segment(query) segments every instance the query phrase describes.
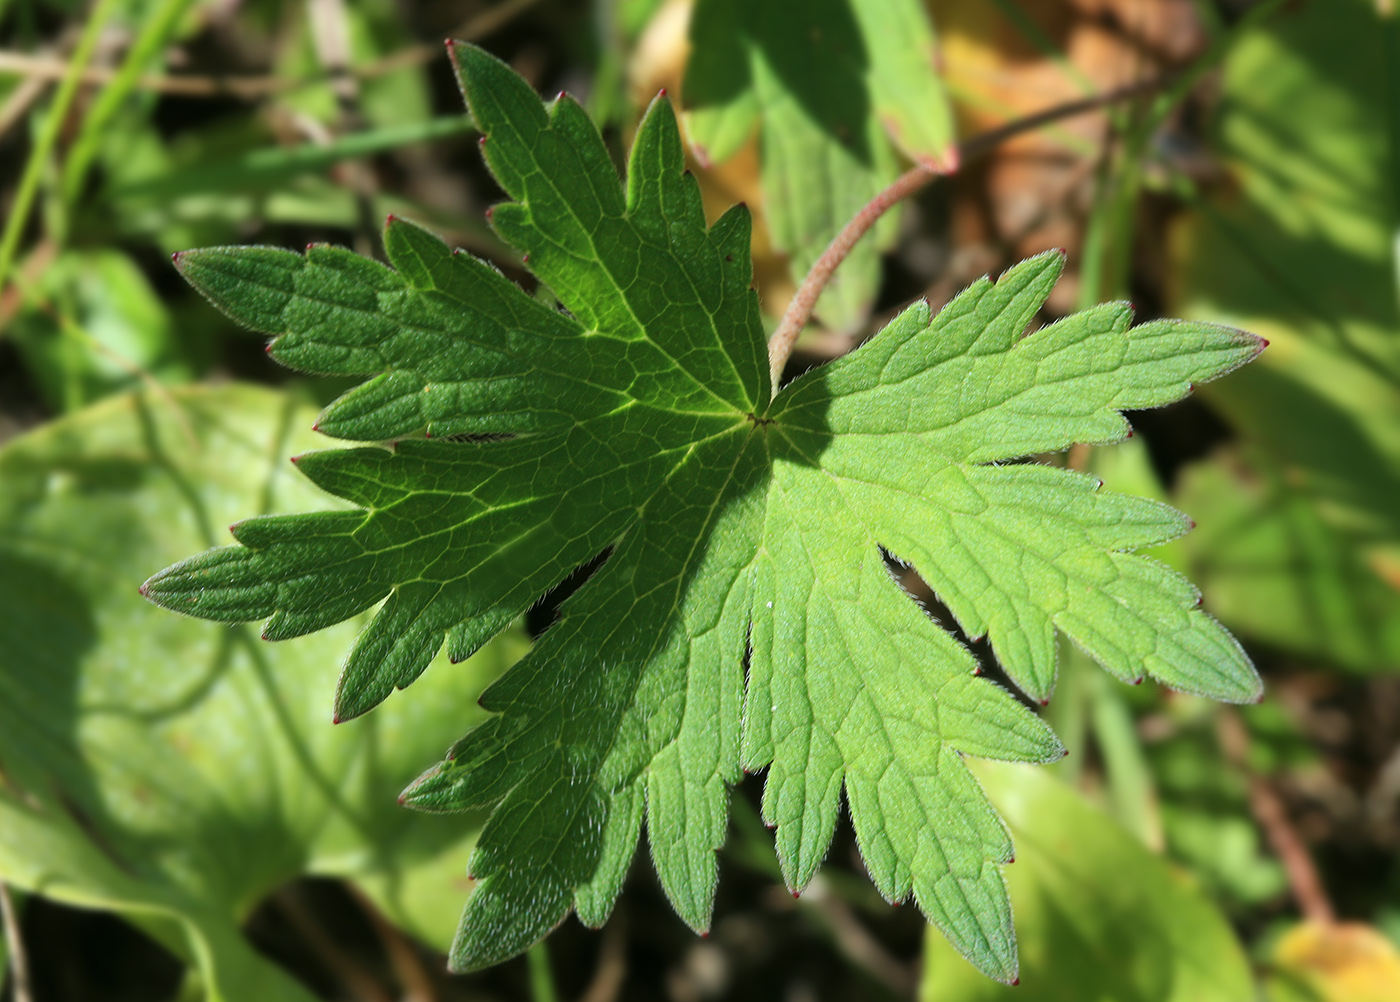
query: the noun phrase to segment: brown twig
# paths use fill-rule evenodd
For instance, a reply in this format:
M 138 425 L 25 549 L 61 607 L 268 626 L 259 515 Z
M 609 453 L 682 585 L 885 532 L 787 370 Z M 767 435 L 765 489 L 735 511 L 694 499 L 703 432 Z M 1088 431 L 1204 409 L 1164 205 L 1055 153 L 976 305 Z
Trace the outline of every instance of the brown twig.
M 318 920 L 303 903 L 295 888 L 288 886 L 276 892 L 273 899 L 279 910 L 325 968 L 339 977 L 342 986 L 349 996 L 357 1002 L 393 1002 L 392 994 L 359 959 L 345 950 L 322 926 Z
M 138 78 L 135 89 L 177 96 L 196 97 L 230 96 L 246 100 L 255 100 L 333 79 L 334 73 L 324 72 L 303 77 L 290 78 L 277 76 L 148 74 Z M 423 65 L 443 54 L 441 42 L 415 45 L 349 70 L 352 76 L 360 80 L 377 78 L 402 69 Z M 485 37 L 540 0 L 505 0 L 472 18 L 450 33 L 455 37 L 470 42 Z M 0 72 L 42 81 L 62 79 L 68 63 L 55 58 L 0 51 Z M 116 69 L 89 67 L 80 74 L 80 82 L 87 85 L 108 84 L 118 74 Z
M 911 966 L 902 962 L 888 952 L 875 936 L 859 921 L 851 907 L 828 890 L 822 881 L 816 879 L 808 887 L 801 900 L 802 904 L 818 914 L 827 925 L 835 944 L 844 956 L 898 998 L 913 998 L 917 985 L 917 978 Z
M 1324 925 L 1336 923 L 1335 911 L 1313 860 L 1290 818 L 1283 800 L 1266 777 L 1258 775 L 1247 765 L 1248 734 L 1237 712 L 1227 708 L 1220 711 L 1219 739 L 1226 758 L 1245 774 L 1249 788 L 1249 802 L 1251 811 L 1284 869 L 1292 895 L 1301 913 L 1306 919 Z
M 11 973 L 13 1002 L 32 1002 L 32 991 L 29 975 L 28 961 L 20 931 L 18 917 L 14 902 L 7 884 L 0 882 L 0 916 L 3 920 L 4 936 L 8 948 Z
M 0 136 L 6 134 L 26 113 L 33 104 L 48 88 L 52 81 L 48 79 L 30 78 L 24 80 L 13 90 L 0 109 Z
M 777 392 L 783 370 L 799 335 L 810 319 L 815 304 L 836 270 L 856 244 L 885 212 L 943 175 L 921 164 L 903 174 L 877 195 L 840 231 L 803 279 L 768 344 L 773 392 Z M 1171 74 L 1151 78 L 1083 99 L 1055 106 L 976 136 L 959 145 L 957 157 L 952 158 L 953 168 L 985 155 L 1010 138 L 1053 122 L 1083 114 L 1130 98 L 1161 89 L 1175 79 Z
M 578 1002 L 615 1002 L 625 981 L 627 971 L 626 952 L 625 917 L 619 910 L 605 928 L 594 976 L 583 994 L 579 996 Z
M 379 938 L 403 992 L 400 1002 L 437 1002 L 440 997 L 433 979 L 414 945 L 396 925 L 388 920 L 371 899 L 351 881 L 344 881 L 344 887 L 357 902 Z

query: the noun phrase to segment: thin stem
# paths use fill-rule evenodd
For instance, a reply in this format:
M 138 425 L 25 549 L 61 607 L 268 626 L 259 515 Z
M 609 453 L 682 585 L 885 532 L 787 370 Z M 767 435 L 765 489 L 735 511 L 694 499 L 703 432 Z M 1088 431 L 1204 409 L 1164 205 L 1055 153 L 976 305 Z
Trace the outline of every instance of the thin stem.
M 1248 764 L 1249 734 L 1237 711 L 1225 707 L 1218 718 L 1218 737 L 1225 758 L 1244 773 L 1248 784 L 1250 810 L 1284 869 L 1293 898 L 1304 918 L 1324 925 L 1336 922 L 1335 911 L 1322 880 L 1305 844 L 1289 817 L 1285 804 L 1268 779 L 1251 769 Z
M 44 164 L 57 141 L 81 80 L 82 71 L 92 55 L 102 31 L 115 4 L 113 0 L 98 0 L 91 14 L 65 71 L 65 75 L 48 113 L 43 128 L 32 149 L 14 197 L 0 240 L 0 290 L 2 290 L 15 256 L 33 200 L 37 192 Z
M 9 952 L 14 1002 L 32 1002 L 32 991 L 30 983 L 28 961 L 20 931 L 16 907 L 7 884 L 0 882 L 0 916 L 3 920 L 4 936 Z
M 533 1002 L 558 1002 L 558 994 L 550 966 L 548 950 L 545 941 L 541 940 L 527 951 L 527 957 Z
M 817 300 L 839 266 L 857 243 L 886 211 L 943 175 L 919 164 L 903 174 L 871 200 L 836 236 L 804 278 L 768 344 L 773 393 L 778 392 L 782 372 L 800 333 L 810 319 Z M 956 163 L 965 163 L 984 155 L 1009 138 L 1059 120 L 1079 115 L 1163 87 L 1174 78 L 1168 75 L 1152 78 L 1084 99 L 1059 105 L 976 136 L 959 145 Z

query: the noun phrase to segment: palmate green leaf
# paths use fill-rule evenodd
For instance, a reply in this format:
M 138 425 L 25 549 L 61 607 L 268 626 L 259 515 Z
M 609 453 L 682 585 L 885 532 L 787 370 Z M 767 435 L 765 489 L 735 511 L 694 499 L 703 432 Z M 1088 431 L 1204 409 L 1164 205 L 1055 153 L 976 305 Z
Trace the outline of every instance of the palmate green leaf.
M 914 563 L 971 635 L 988 634 L 1006 670 L 1033 697 L 1048 698 L 1054 683 L 1055 630 L 1067 633 L 1122 679 L 1149 673 L 1176 687 L 1236 701 L 1256 698 L 1259 682 L 1239 646 L 1203 612 L 1186 580 L 1129 550 L 1183 533 L 1186 517 L 1158 503 L 1104 492 L 1095 478 L 1045 466 L 995 461 L 1126 436 L 1120 409 L 1159 406 L 1254 356 L 1257 338 L 1219 326 L 1160 321 L 1130 330 L 1127 305 L 1103 306 L 1022 337 L 1063 266 L 1053 253 L 973 285 L 937 316 L 918 302 L 860 350 L 773 394 L 749 271 L 747 213 L 733 209 L 707 230 L 669 104 L 656 101 L 637 132 L 624 189 L 584 111 L 565 95 L 546 110 L 521 78 L 478 48 L 452 49 L 488 163 L 513 201 L 496 206 L 492 222 L 568 310 L 553 310 L 408 222 L 390 219 L 384 242 L 392 269 L 336 249 L 219 248 L 180 255 L 183 274 L 238 321 L 276 336 L 268 351 L 292 366 L 374 377 L 323 412 L 320 430 L 346 439 L 396 439 L 395 444 L 307 453 L 301 472 L 358 510 L 249 519 L 232 528 L 241 545 L 190 558 L 147 581 L 146 595 L 171 609 L 222 621 L 267 618 L 265 636 L 285 640 L 384 602 L 349 656 L 335 701 L 339 718 L 360 714 L 418 676 L 441 646 L 463 658 L 575 567 L 605 552 L 608 557 L 528 655 L 482 697 L 492 714 L 405 793 L 407 803 L 428 810 L 492 809 L 471 865 L 479 886 L 467 906 L 451 959 L 468 970 L 518 954 L 575 909 L 589 925 L 606 920 L 645 822 L 656 872 L 681 917 L 698 930 L 709 924 L 729 789 L 743 770 L 769 769 L 764 801 L 788 884 L 802 889 L 826 854 L 843 789 L 872 878 L 890 901 L 913 896 L 960 950 L 995 978 L 1016 976 L 1014 935 L 999 866 L 1013 851 L 1005 829 L 962 763 L 962 755 L 1045 762 L 1063 753 L 1050 729 L 1006 691 L 977 676 L 973 658 L 894 584 L 885 554 Z
M 789 256 L 793 279 L 798 282 L 844 224 L 901 172 L 896 151 L 940 171 L 955 169 L 957 154 L 952 109 L 935 67 L 934 33 L 918 0 L 788 0 L 751 3 L 740 0 L 699 0 L 691 16 L 690 35 L 693 45 L 683 85 L 688 135 L 700 161 L 719 163 L 736 153 L 755 131 L 759 133 L 764 214 L 776 249 Z M 880 254 L 897 236 L 897 215 L 890 214 L 855 248 L 817 302 L 816 315 L 829 327 L 852 333 L 864 325 L 880 285 Z

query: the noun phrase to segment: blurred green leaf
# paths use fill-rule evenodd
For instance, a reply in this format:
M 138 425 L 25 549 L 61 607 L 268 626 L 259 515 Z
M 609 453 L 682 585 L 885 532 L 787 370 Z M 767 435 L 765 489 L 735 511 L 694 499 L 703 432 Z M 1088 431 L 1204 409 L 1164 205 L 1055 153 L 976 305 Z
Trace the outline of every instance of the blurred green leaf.
M 0 456 L 0 735 L 0 878 L 62 901 L 122 912 L 199 967 L 214 999 L 306 999 L 311 997 L 245 943 L 237 924 L 267 893 L 301 873 L 357 878 L 392 918 L 439 947 L 449 942 L 465 885 L 463 865 L 472 829 L 399 809 L 396 795 L 421 766 L 482 715 L 474 698 L 522 649 L 512 633 L 468 663 L 431 672 L 432 698 L 393 702 L 371 718 L 332 728 L 327 697 L 353 624 L 270 650 L 242 626 L 221 631 L 150 608 L 133 585 L 146 571 L 222 536 L 227 522 L 253 508 L 335 504 L 292 473 L 286 455 L 311 443 L 308 409 L 270 391 L 235 385 L 177 392 L 175 404 L 138 395 L 115 398 L 13 441 Z M 444 887 L 437 897 L 417 898 L 418 889 Z
M 109 194 L 116 199 L 158 198 L 165 200 L 193 194 L 273 190 L 299 175 L 321 172 L 344 160 L 465 133 L 475 129 L 469 115 L 459 115 L 389 126 L 348 134 L 323 145 L 310 143 L 289 147 L 271 147 L 256 149 L 232 157 L 216 152 L 199 162 L 173 167 L 168 171 L 125 181 Z
M 1183 473 L 1173 501 L 1198 519 L 1200 529 L 1180 542 L 1187 554 L 1186 572 L 1200 584 L 1215 615 L 1247 635 L 1291 652 L 1357 670 L 1400 665 L 1400 596 L 1393 584 L 1382 581 L 1357 550 L 1347 533 L 1324 518 L 1318 499 L 1296 489 L 1269 454 L 1258 452 L 1221 454 L 1216 461 L 1194 464 Z
M 932 930 L 926 938 L 925 971 L 919 997 L 923 1002 L 964 1001 L 1005 998 L 1019 1001 L 1100 999 L 1127 1002 L 1236 1002 L 1254 997 L 1249 968 L 1234 934 L 1220 913 L 1195 889 L 1112 820 L 1041 768 L 981 762 L 973 768 L 1010 827 L 1017 847 L 1017 861 L 1005 871 L 1016 916 L 1021 962 L 1021 985 L 1013 988 L 985 980 Z
M 684 82 L 688 133 L 701 162 L 726 161 L 759 129 L 765 214 L 775 248 L 790 256 L 793 278 L 799 281 L 843 225 L 899 174 L 896 147 L 911 159 L 942 168 L 957 166 L 951 109 L 933 63 L 933 30 L 916 0 L 822 0 L 818 2 L 751 3 L 740 0 L 699 0 L 692 15 L 690 34 L 693 47 Z M 881 249 L 889 246 L 897 233 L 897 214 L 889 214 L 878 224 L 873 237 L 857 245 L 819 301 L 816 312 L 826 325 L 851 332 L 862 326 L 879 288 Z
M 1209 391 L 1209 398 L 1255 447 L 1241 452 L 1231 486 L 1217 474 L 1199 474 L 1190 488 L 1201 506 L 1234 510 L 1231 544 L 1207 547 L 1201 539 L 1192 552 L 1193 572 L 1204 578 L 1223 618 L 1254 636 L 1355 668 L 1395 669 L 1400 607 L 1394 593 L 1400 581 L 1400 338 L 1395 269 L 1396 195 L 1390 160 L 1400 109 L 1390 107 L 1384 83 L 1400 21 L 1382 17 L 1368 0 L 1293 3 L 1239 42 L 1226 61 L 1217 138 L 1232 181 L 1203 200 L 1181 185 L 1197 209 L 1175 233 L 1174 251 L 1181 278 L 1172 310 L 1246 326 L 1275 342 L 1245 377 Z
M 119 250 L 102 249 L 62 252 L 33 286 L 20 285 L 25 305 L 12 323 L 11 334 L 32 376 L 51 409 L 74 410 L 109 393 L 134 387 L 143 372 L 171 381 L 190 379 L 203 342 L 190 338 L 176 344 L 166 309 L 136 262 Z

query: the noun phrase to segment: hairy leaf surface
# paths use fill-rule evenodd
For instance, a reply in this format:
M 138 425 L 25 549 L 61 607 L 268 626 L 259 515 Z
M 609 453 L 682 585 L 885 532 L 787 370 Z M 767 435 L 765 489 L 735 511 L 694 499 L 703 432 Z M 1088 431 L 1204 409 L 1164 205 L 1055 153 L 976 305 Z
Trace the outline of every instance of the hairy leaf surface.
M 490 716 L 404 794 L 423 810 L 492 809 L 471 866 L 477 880 L 452 955 L 458 968 L 478 968 L 522 951 L 575 909 L 589 925 L 605 921 L 645 824 L 658 877 L 681 917 L 698 930 L 709 924 L 730 788 L 743 770 L 769 769 L 764 804 L 789 886 L 803 888 L 827 852 L 843 790 L 872 879 L 891 901 L 912 896 L 962 953 L 995 978 L 1016 977 L 1014 934 L 999 865 L 1013 852 L 1006 830 L 962 762 L 963 755 L 1042 762 L 1063 753 L 1051 731 L 1007 691 L 977 676 L 973 658 L 895 585 L 888 559 L 913 562 L 971 635 L 987 634 L 1009 674 L 1034 698 L 1049 697 L 1058 629 L 1126 680 L 1149 673 L 1174 686 L 1228 700 L 1254 699 L 1259 683 L 1238 645 L 1202 611 L 1185 579 L 1130 550 L 1183 533 L 1187 519 L 1159 503 L 1103 492 L 1096 478 L 1038 464 L 998 465 L 996 461 L 1126 436 L 1121 409 L 1159 406 L 1254 356 L 1257 338 L 1213 325 L 1158 321 L 1129 330 L 1129 307 L 1109 304 L 1023 336 L 1060 272 L 1061 257 L 1047 254 L 970 287 L 937 316 L 917 302 L 863 348 L 773 394 L 750 276 L 747 212 L 735 208 L 707 229 L 669 104 L 654 102 L 637 134 L 624 187 L 584 111 L 565 95 L 546 109 L 518 76 L 478 48 L 452 50 L 488 163 L 512 201 L 495 207 L 492 223 L 564 306 L 553 310 L 410 223 L 391 219 L 384 238 L 392 269 L 336 249 L 221 248 L 180 255 L 182 273 L 231 316 L 273 336 L 272 355 L 305 370 L 373 377 L 326 409 L 318 426 L 332 436 L 394 443 L 309 453 L 299 469 L 357 510 L 254 518 L 233 527 L 239 544 L 178 563 L 146 583 L 147 595 L 169 608 L 225 622 L 265 618 L 272 640 L 308 633 L 383 602 L 348 658 L 336 698 L 340 719 L 362 713 L 418 676 L 441 646 L 464 658 L 579 564 L 609 554 L 528 655 L 483 695 Z

